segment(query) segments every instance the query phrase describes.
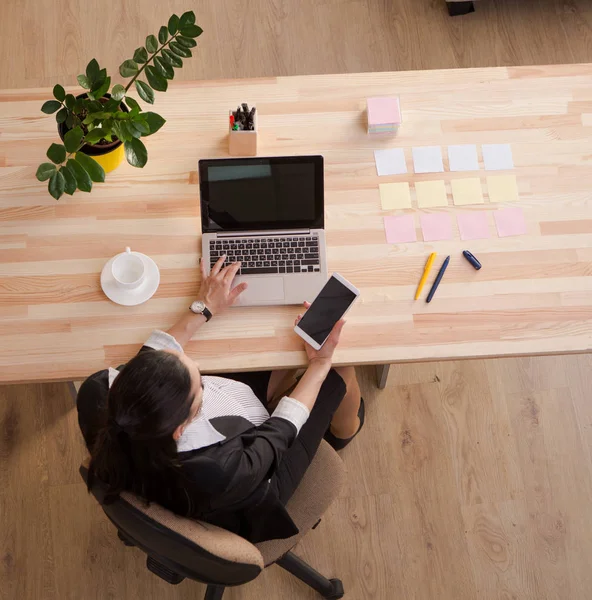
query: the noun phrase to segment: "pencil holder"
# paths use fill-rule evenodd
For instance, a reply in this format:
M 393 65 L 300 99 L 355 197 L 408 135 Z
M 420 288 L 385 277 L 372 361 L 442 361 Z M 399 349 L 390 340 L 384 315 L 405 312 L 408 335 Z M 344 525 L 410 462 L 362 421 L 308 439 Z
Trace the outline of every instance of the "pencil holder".
M 233 130 L 229 124 L 229 154 L 232 156 L 257 156 L 258 122 L 257 113 L 253 117 L 254 130 Z M 232 115 L 232 111 L 230 111 L 228 116 Z

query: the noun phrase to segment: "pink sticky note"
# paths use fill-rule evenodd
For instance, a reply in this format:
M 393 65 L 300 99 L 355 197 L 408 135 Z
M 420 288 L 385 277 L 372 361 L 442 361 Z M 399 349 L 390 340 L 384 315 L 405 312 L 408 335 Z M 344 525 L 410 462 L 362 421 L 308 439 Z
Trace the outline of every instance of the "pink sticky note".
M 494 212 L 494 216 L 498 232 L 499 237 L 506 237 L 526 234 L 527 230 L 523 209 L 513 207 Z
M 452 239 L 452 220 L 449 214 L 435 213 L 433 214 L 422 214 L 420 217 L 421 226 L 423 233 L 423 237 L 424 241 L 433 241 L 448 240 Z
M 375 97 L 367 99 L 368 123 L 370 125 L 401 123 L 401 117 L 399 99 L 396 97 Z
M 415 242 L 417 239 L 414 219 L 412 215 L 404 215 L 402 216 L 388 216 L 384 217 L 384 221 L 387 243 L 392 244 L 396 243 Z
M 488 218 L 488 213 L 481 211 L 477 212 L 467 213 L 458 213 L 457 218 L 461 240 L 467 240 L 486 239 L 490 238 Z

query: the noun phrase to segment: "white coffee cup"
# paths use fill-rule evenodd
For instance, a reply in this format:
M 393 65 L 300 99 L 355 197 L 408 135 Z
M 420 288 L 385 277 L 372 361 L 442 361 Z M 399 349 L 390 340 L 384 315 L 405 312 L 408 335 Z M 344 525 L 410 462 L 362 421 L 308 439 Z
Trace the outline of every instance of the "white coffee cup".
M 133 253 L 129 247 L 126 247 L 125 251 L 117 256 L 113 262 L 111 268 L 113 277 L 118 286 L 123 288 L 132 289 L 137 287 L 144 281 L 145 275 L 145 266 L 143 261 L 140 257 Z

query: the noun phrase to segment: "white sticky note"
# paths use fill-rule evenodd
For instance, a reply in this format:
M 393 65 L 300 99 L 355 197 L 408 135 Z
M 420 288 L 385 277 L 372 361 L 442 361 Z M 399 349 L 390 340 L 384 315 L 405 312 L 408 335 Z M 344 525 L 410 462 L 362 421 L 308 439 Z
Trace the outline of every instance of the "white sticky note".
M 393 149 L 383 149 L 374 151 L 377 173 L 380 176 L 407 174 L 407 169 L 405 157 L 403 149 L 399 148 Z
M 486 170 L 506 170 L 513 169 L 514 167 L 512 152 L 510 144 L 483 144 L 482 149 L 483 157 Z
M 476 145 L 472 144 L 467 145 L 454 145 L 448 146 L 448 152 L 450 171 L 458 172 L 459 171 L 479 171 L 479 164 Z
M 414 167 L 415 173 L 431 173 L 444 172 L 443 160 L 442 159 L 441 148 L 438 146 L 429 146 L 427 147 L 416 147 L 412 148 Z

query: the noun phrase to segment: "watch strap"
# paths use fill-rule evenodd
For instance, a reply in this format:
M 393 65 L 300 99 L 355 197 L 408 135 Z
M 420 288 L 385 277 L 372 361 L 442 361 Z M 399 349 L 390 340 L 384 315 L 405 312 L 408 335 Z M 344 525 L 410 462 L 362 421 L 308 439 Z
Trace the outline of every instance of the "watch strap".
M 206 322 L 208 322 L 212 317 L 213 316 L 210 310 L 204 305 L 204 308 L 202 313 L 206 318 Z

